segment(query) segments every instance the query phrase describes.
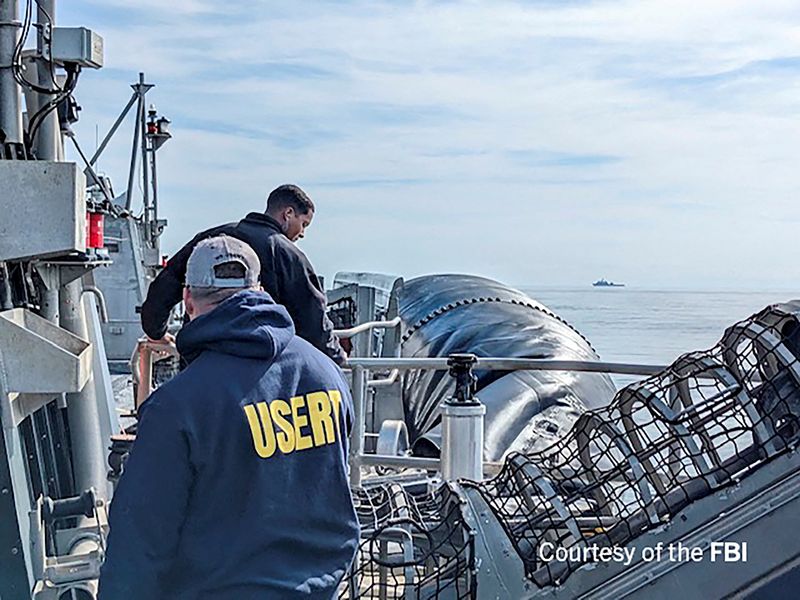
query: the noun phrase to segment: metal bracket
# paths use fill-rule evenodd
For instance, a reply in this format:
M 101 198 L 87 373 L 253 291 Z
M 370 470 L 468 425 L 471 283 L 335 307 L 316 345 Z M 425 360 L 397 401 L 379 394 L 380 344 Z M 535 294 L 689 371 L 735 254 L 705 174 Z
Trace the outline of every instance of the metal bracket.
M 407 428 L 405 422 L 398 420 L 386 419 L 382 424 L 378 436 L 376 447 L 376 454 L 382 455 L 399 456 L 406 455 L 409 449 L 409 438 Z
M 50 61 L 52 56 L 52 26 L 48 23 L 42 24 L 42 42 L 41 55 L 44 60 Z
M 456 379 L 456 388 L 453 397 L 446 402 L 453 404 L 476 404 L 477 400 L 474 397 L 477 379 L 472 371 L 473 366 L 477 363 L 477 355 L 466 353 L 459 353 L 457 354 L 451 354 L 448 358 L 447 364 L 450 369 L 449 374 Z
M 82 277 L 90 271 L 97 267 L 111 265 L 113 261 L 106 259 L 93 259 L 82 262 L 75 260 L 47 260 L 37 261 L 33 263 L 47 290 L 56 290 Z
M 40 497 L 30 515 L 31 536 L 34 541 L 36 585 L 32 596 L 37 600 L 56 600 L 63 592 L 74 589 L 94 588 L 105 553 L 105 539 L 108 529 L 106 506 L 104 500 L 96 498 L 94 490 L 90 488 L 78 497 L 56 501 Z M 81 515 L 83 524 L 74 528 L 55 530 L 51 527 L 53 520 L 66 518 Z M 49 529 L 53 546 L 46 543 Z

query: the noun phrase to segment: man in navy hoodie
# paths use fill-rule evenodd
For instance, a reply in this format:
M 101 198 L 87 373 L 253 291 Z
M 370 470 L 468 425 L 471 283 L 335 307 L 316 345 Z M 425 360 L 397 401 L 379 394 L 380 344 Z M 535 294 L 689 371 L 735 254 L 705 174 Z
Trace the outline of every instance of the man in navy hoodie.
M 101 572 L 99 596 L 102 600 L 156 600 L 332 598 L 356 551 L 358 527 L 347 478 L 347 436 L 352 424 L 352 400 L 340 369 L 325 355 L 295 334 L 291 318 L 258 284 L 259 260 L 250 246 L 232 237 L 218 236 L 198 243 L 188 261 L 184 299 L 191 321 L 179 333 L 176 346 L 190 364 L 183 372 L 157 390 L 141 407 L 138 436 L 112 501 L 107 556 Z

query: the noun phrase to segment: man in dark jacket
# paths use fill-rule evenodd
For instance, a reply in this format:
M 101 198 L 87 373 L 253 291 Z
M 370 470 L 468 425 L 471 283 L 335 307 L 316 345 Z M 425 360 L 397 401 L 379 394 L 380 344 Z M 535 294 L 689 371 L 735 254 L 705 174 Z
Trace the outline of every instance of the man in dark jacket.
M 289 314 L 257 286 L 258 260 L 252 249 L 235 238 L 220 236 L 199 242 L 188 262 L 184 298 L 191 321 L 178 333 L 177 347 L 190 364 L 183 372 L 156 390 L 141 408 L 138 435 L 111 504 L 106 561 L 101 572 L 99 596 L 102 600 L 219 600 L 332 598 L 354 555 L 358 539 L 358 527 L 347 478 L 347 435 L 352 423 L 352 401 L 340 370 L 330 359 L 295 334 Z
M 171 310 L 181 299 L 187 260 L 198 241 L 222 234 L 232 236 L 245 242 L 254 249 L 261 262 L 261 283 L 274 301 L 286 307 L 294 323 L 297 334 L 333 359 L 339 365 L 343 364 L 346 356 L 333 332 L 333 325 L 326 313 L 326 298 L 318 278 L 304 253 L 293 243 L 303 237 L 314 216 L 314 204 L 305 192 L 295 185 L 281 185 L 269 194 L 266 213 L 250 213 L 241 221 L 220 226 L 201 232 L 175 254 L 164 269 L 151 284 L 141 310 L 142 329 L 153 340 L 161 339 L 165 335 Z

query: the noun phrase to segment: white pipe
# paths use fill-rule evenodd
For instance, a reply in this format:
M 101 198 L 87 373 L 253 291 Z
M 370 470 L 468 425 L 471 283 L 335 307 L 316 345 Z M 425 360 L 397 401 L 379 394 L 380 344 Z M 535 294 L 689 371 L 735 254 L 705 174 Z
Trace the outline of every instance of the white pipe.
M 337 337 L 346 339 L 363 332 L 374 329 L 387 329 L 397 327 L 400 323 L 400 317 L 396 317 L 387 321 L 372 321 L 363 323 L 348 329 L 334 330 L 334 333 Z
M 384 387 L 392 385 L 397 379 L 400 373 L 399 369 L 393 369 L 387 378 L 371 380 L 367 382 L 367 387 Z
M 103 294 L 101 290 L 94 286 L 84 285 L 83 293 L 92 293 L 98 301 L 98 305 L 101 321 L 104 323 L 108 323 L 109 320 L 106 302 Z

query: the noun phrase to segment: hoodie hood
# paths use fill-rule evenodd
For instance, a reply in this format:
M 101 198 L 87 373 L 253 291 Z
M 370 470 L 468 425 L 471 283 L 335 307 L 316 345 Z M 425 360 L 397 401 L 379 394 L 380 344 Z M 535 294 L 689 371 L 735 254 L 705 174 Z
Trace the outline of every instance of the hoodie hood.
M 207 350 L 247 358 L 271 360 L 280 355 L 295 334 L 294 326 L 288 313 L 284 307 L 275 303 L 267 292 L 254 290 L 245 290 L 234 295 L 224 301 L 211 311 L 194 319 L 184 326 L 178 334 L 176 342 L 179 352 L 189 363 Z

